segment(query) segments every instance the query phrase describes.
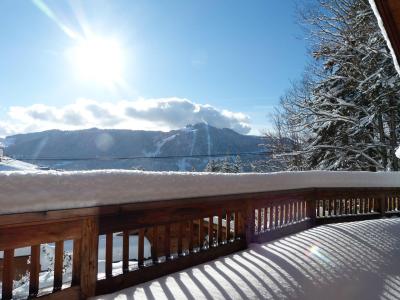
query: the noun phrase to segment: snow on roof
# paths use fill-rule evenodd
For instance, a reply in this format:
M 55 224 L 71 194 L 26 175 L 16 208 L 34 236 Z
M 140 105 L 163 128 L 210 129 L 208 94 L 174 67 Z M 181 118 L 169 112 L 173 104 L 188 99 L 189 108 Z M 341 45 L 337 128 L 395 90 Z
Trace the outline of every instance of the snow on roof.
M 45 171 L 28 171 L 0 172 L 0 214 L 77 208 L 116 204 L 206 196 L 234 194 L 293 189 L 319 187 L 400 187 L 400 172 L 343 172 L 321 171 L 295 172 L 229 174 L 213 173 L 156 172 L 113 170 L 104 170 L 100 171 L 75 171 L 67 172 Z

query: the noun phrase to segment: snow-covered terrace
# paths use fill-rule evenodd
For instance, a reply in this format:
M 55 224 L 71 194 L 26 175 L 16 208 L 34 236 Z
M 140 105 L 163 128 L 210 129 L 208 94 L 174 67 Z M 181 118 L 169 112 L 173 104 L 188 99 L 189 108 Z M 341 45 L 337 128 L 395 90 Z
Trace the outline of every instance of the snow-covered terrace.
M 400 218 L 383 219 L 325 225 L 314 228 L 266 244 L 252 244 L 246 250 L 151 281 L 110 294 L 94 297 L 93 300 L 129 299 L 281 299 L 323 299 L 327 300 L 380 299 L 400 299 Z
M 342 285 L 347 289 L 346 279 L 368 291 L 372 279 L 377 280 L 376 275 L 368 275 L 371 270 L 382 271 L 379 291 L 387 290 L 398 278 L 386 264 L 393 260 L 398 249 L 397 241 L 393 236 L 398 228 L 396 219 L 371 220 L 395 216 L 400 210 L 400 174 L 396 172 L 371 173 L 367 172 L 288 172 L 269 174 L 228 174 L 120 171 L 58 172 L 28 171 L 28 172 L 0 172 L 0 259 L 3 267 L 1 287 L 3 300 L 28 292 L 34 297 L 44 292 L 56 297 L 75 299 L 105 294 L 133 286 L 133 288 L 122 293 L 158 299 L 159 297 L 216 298 L 262 298 L 266 297 L 309 298 Z M 13 290 L 14 262 L 22 248 L 30 257 L 29 280 Z M 54 268 L 45 274 L 40 265 L 44 263 L 40 247 L 51 243 L 53 256 L 51 264 Z M 362 223 L 314 226 L 355 220 L 369 220 Z M 72 265 L 65 268 L 64 254 L 70 254 Z M 341 290 L 352 296 L 352 290 Z M 279 239 L 290 234 L 298 234 L 284 239 Z M 44 282 L 54 289 L 44 288 Z M 356 271 L 364 263 L 364 270 Z M 172 275 L 152 281 L 168 274 Z

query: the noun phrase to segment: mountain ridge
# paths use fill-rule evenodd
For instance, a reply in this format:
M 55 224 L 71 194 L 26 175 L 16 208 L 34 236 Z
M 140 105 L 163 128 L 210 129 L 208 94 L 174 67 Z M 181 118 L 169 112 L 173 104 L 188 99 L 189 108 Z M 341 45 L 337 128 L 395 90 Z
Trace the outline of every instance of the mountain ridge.
M 192 169 L 202 170 L 210 158 L 198 156 L 214 156 L 241 153 L 261 153 L 264 149 L 260 145 L 265 143 L 265 139 L 259 136 L 243 135 L 227 128 L 221 129 L 202 123 L 189 125 L 181 129 L 168 131 L 170 132 L 121 129 L 103 129 L 93 128 L 74 131 L 50 130 L 41 132 L 15 135 L 6 137 L 5 142 L 6 146 L 5 151 L 6 155 L 23 160 L 35 160 L 42 165 L 71 170 L 109 168 L 137 168 L 158 171 L 188 171 Z M 88 158 L 94 161 L 83 161 Z M 96 161 L 103 158 L 103 162 Z M 118 161 L 112 160 L 118 157 Z M 151 162 L 150 158 L 155 158 Z

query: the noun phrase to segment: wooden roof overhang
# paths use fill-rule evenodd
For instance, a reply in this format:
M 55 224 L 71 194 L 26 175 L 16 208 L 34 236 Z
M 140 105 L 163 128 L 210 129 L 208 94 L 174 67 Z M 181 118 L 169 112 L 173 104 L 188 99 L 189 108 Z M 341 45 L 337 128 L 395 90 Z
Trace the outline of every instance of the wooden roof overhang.
M 384 25 L 387 34 L 397 60 L 400 64 L 400 0 L 374 0 L 375 3 Z

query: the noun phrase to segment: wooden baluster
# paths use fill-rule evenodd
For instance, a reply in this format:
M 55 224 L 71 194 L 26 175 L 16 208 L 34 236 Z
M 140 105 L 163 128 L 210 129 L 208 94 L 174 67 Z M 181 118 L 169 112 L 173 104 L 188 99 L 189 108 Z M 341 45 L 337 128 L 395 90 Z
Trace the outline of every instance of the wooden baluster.
M 223 241 L 223 235 L 222 218 L 222 209 L 220 209 L 218 213 L 218 226 L 217 231 L 218 241 L 218 245 L 221 245 Z
M 140 230 L 139 228 L 138 241 L 138 267 L 140 268 L 144 267 L 144 236 L 145 230 L 146 229 L 142 228 Z M 167 235 L 166 236 L 167 238 Z
M 264 231 L 267 231 L 268 227 L 269 217 L 269 209 L 270 208 L 266 207 L 264 209 L 264 221 L 263 225 L 264 227 Z
M 238 211 L 235 211 L 234 214 L 234 238 L 235 240 L 239 238 L 240 237 L 239 224 L 239 215 Z
M 272 229 L 273 215 L 272 206 L 269 206 L 268 209 L 268 230 L 271 230 Z
M 125 273 L 129 272 L 129 232 L 128 230 L 124 230 L 123 233 L 123 264 L 122 269 L 123 267 L 123 273 Z
M 183 250 L 183 238 L 184 236 L 183 231 L 183 227 L 184 223 L 183 222 L 179 222 L 178 225 L 178 246 L 177 253 L 178 251 L 178 256 L 182 256 L 184 255 Z
M 361 208 L 362 214 L 365 214 L 365 198 L 364 197 L 360 199 L 361 203 Z
M 190 255 L 193 251 L 193 222 L 191 219 L 189 222 L 189 230 L 188 249 Z
M 81 248 L 82 250 L 81 243 L 81 239 L 75 239 L 73 242 L 73 256 L 72 273 L 72 277 L 71 286 L 79 285 L 81 278 L 80 280 L 81 260 Z
M 153 243 L 151 246 L 151 252 L 153 264 L 157 264 L 158 262 L 158 228 L 159 227 L 155 226 L 153 228 Z
M 355 214 L 355 216 L 358 212 L 358 200 L 357 198 L 353 198 L 353 214 Z
M 209 243 L 209 247 L 212 247 L 213 245 L 213 216 L 211 216 L 209 217 L 208 230 L 208 234 L 209 238 L 208 243 Z M 237 221 L 239 224 L 239 217 Z M 239 225 L 238 227 L 238 232 L 239 230 Z
M 296 201 L 292 203 L 292 213 L 291 218 L 292 216 L 292 221 L 293 223 L 297 222 L 297 205 L 298 201 Z
M 64 249 L 64 241 L 57 241 L 55 244 L 55 251 L 54 270 L 54 274 L 53 291 L 56 291 L 61 290 L 62 286 L 63 263 Z
M 323 201 L 323 216 L 326 217 L 329 215 L 329 201 L 325 199 Z
M 257 231 L 254 233 L 261 233 L 261 208 L 258 208 L 257 211 Z
M 165 257 L 166 261 L 171 259 L 170 234 L 170 224 L 166 224 L 165 226 L 164 241 L 164 249 Z M 193 234 L 193 224 L 191 221 L 192 227 L 192 236 Z M 191 240 L 193 241 L 193 237 Z
M 351 214 L 351 198 L 350 198 L 346 200 L 347 202 L 347 214 Z
M 231 219 L 231 213 L 228 209 L 226 212 L 226 242 L 229 243 L 231 239 L 231 225 L 230 227 Z
M 278 226 L 278 206 L 274 205 L 273 208 L 273 229 L 277 228 Z
M 283 226 L 286 225 L 287 219 L 287 205 L 288 204 L 284 203 L 282 205 L 282 224 Z
M 291 221 L 292 203 L 289 201 L 286 206 L 287 211 L 285 221 L 285 222 L 288 226 L 292 221 Z
M 39 289 L 39 284 L 40 262 L 40 245 L 33 245 L 35 246 L 31 246 L 30 264 L 29 273 L 30 271 L 29 287 L 29 297 L 33 297 L 37 296 Z
M 204 229 L 204 218 L 200 218 L 199 221 L 199 232 L 198 234 L 199 250 L 202 250 L 204 247 L 205 234 Z
M 332 199 L 331 202 L 332 200 L 332 206 L 331 215 L 334 216 L 336 215 L 336 204 L 335 206 L 336 199 Z
M 325 201 L 323 200 L 320 201 L 322 213 L 320 213 L 320 217 L 326 216 L 325 215 Z
M 4 250 L 3 263 L 3 267 L 2 288 L 2 299 L 6 300 L 11 299 L 12 299 L 13 283 L 14 277 L 15 279 L 13 260 L 14 262 L 14 249 L 6 249 Z
M 113 253 L 113 233 L 107 233 L 106 236 L 106 255 L 105 268 L 105 272 L 106 278 L 112 277 L 112 271 Z
M 285 209 L 283 204 L 281 204 L 280 207 L 280 227 L 283 227 L 284 223 L 284 217 Z
M 299 220 L 302 221 L 303 219 L 303 201 L 300 201 L 300 205 L 299 203 L 300 209 Z

